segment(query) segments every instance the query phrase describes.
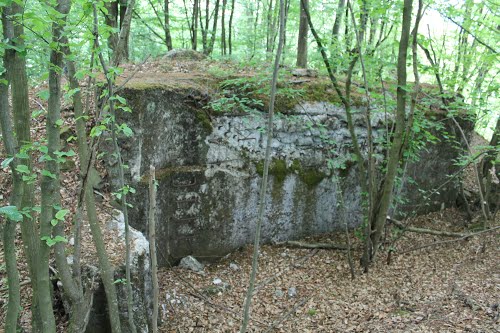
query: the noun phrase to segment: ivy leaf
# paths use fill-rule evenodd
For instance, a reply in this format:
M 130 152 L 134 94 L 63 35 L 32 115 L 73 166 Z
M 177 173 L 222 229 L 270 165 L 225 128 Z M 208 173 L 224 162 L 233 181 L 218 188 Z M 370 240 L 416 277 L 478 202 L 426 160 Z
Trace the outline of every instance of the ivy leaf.
M 55 123 L 55 125 L 59 127 L 63 125 L 63 120 L 61 119 L 57 119 Z
M 9 219 L 13 221 L 18 222 L 22 221 L 23 217 L 21 213 L 18 210 L 16 206 L 3 206 L 5 207 L 0 207 L 0 215 L 3 215 Z

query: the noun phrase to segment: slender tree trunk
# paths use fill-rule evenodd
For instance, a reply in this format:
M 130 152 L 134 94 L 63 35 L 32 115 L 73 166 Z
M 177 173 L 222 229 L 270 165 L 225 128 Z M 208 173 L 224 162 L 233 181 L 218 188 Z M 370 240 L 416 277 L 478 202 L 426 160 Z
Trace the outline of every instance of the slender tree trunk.
M 206 55 L 210 55 L 212 53 L 215 43 L 216 33 L 217 29 L 217 25 L 219 13 L 220 0 L 216 0 L 213 16 L 213 24 L 212 28 L 211 37 L 207 50 Z M 208 25 L 206 28 L 208 29 Z
M 99 261 L 99 265 L 101 270 L 101 276 L 106 294 L 108 308 L 112 333 L 121 333 L 121 328 L 116 290 L 114 282 L 114 273 L 108 257 L 106 251 L 102 233 L 95 207 L 95 200 L 91 183 L 86 180 L 88 174 L 83 174 L 83 190 L 88 218 L 93 240 L 95 245 Z M 94 3 L 93 8 L 94 21 L 93 30 L 95 38 L 94 41 L 94 49 L 97 53 L 102 64 L 106 64 L 100 50 L 98 38 L 98 19 L 96 6 Z M 92 164 L 92 156 L 89 163 Z M 85 170 L 89 170 L 88 166 Z
M 276 96 L 277 84 L 279 68 L 283 46 L 285 31 L 285 15 L 284 0 L 280 0 L 279 13 L 279 28 L 280 36 L 278 45 L 278 49 L 276 54 L 271 85 L 271 91 L 267 125 L 267 138 L 263 177 L 261 184 L 259 196 L 259 206 L 258 219 L 256 225 L 252 263 L 252 269 L 244 305 L 243 319 L 240 333 L 246 333 L 249 320 L 251 304 L 258 264 L 258 260 L 260 244 L 260 236 L 266 202 L 266 195 L 269 169 L 271 157 L 271 149 L 273 133 L 273 123 L 274 107 Z
M 225 19 L 225 14 L 227 2 L 227 0 L 223 0 L 222 6 L 221 23 L 221 53 L 222 55 L 226 55 L 227 53 L 226 36 Z
M 71 305 L 68 331 L 76 333 L 84 332 L 87 324 L 87 320 L 90 309 L 90 304 L 85 301 L 83 291 L 80 274 L 79 273 L 74 281 L 66 256 L 66 249 L 64 243 L 58 242 L 55 246 L 55 256 L 60 278 L 64 288 L 64 293 Z M 56 9 L 62 16 L 61 20 L 53 23 L 53 42 L 56 48 L 51 51 L 50 60 L 51 65 L 49 71 L 49 113 L 54 113 L 54 120 L 60 118 L 60 111 L 61 89 L 60 85 L 61 73 L 60 69 L 63 67 L 63 53 L 70 54 L 67 50 L 68 40 L 62 34 L 63 27 L 66 23 L 66 18 L 70 10 L 71 2 L 68 0 L 59 0 Z M 60 141 L 59 128 L 54 126 L 47 133 L 51 139 L 51 143 L 54 149 L 59 150 L 58 146 Z M 54 228 L 54 236 L 64 237 L 64 223 L 60 220 Z M 60 197 L 58 189 L 59 184 L 57 176 L 57 180 L 53 180 L 55 189 L 52 205 L 56 204 L 60 204 Z M 75 82 L 75 70 L 73 62 L 68 61 L 68 71 L 70 82 Z M 58 165 L 49 167 L 55 171 L 49 170 L 58 176 L 59 175 Z M 74 260 L 75 269 L 80 270 L 79 260 Z M 76 95 L 81 98 L 81 93 L 77 90 Z M 80 240 L 75 239 L 75 244 Z M 77 85 L 74 89 L 80 88 Z M 75 257 L 79 256 L 75 252 Z
M 3 234 L 3 240 L 4 256 L 7 275 L 8 297 L 7 309 L 5 313 L 5 333 L 16 333 L 20 310 L 20 285 L 19 272 L 17 268 L 16 247 L 16 221 L 6 219 Z M 10 198 L 10 204 L 20 209 L 23 195 L 24 187 L 21 175 L 15 170 L 21 161 L 15 156 L 19 150 L 18 143 L 14 135 L 14 130 L 10 114 L 9 101 L 9 79 L 5 73 L 0 75 L 0 82 L 5 79 L 6 83 L 0 83 L 0 125 L 4 147 L 8 157 L 12 157 L 15 159 L 9 165 L 12 175 L 12 192 Z M 8 70 L 9 56 L 12 56 L 12 52 L 5 51 L 3 59 L 4 68 Z M 4 30 L 8 28 L 7 18 L 2 12 L 2 22 Z M 10 35 L 4 31 L 4 36 Z
M 345 5 L 346 5 L 346 0 L 339 0 L 335 18 L 332 30 L 332 42 L 333 46 L 338 44 L 340 29 L 343 17 Z
M 170 17 L 169 8 L 170 0 L 164 0 L 164 23 L 165 39 L 167 50 L 170 51 L 173 49 L 172 42 L 170 26 Z
M 266 23 L 267 27 L 266 34 L 266 57 L 267 59 L 272 52 L 272 40 L 274 33 L 272 29 L 273 9 L 273 0 L 268 0 L 268 5 L 266 17 Z
M 22 24 L 14 24 L 10 17 L 22 17 L 24 12 L 24 4 L 13 2 L 9 7 L 3 7 L 4 20 L 3 21 L 4 37 L 11 42 L 13 47 L 4 52 L 9 53 L 7 67 L 9 74 L 12 96 L 12 103 L 14 127 L 20 151 L 23 151 L 22 146 L 31 144 L 30 125 L 30 120 L 31 116 L 29 106 L 28 83 L 26 71 L 26 62 L 25 57 L 21 54 L 25 49 L 23 37 L 24 35 L 24 29 Z M 32 304 L 32 333 L 42 332 L 42 318 L 40 312 L 39 299 L 38 276 L 39 235 L 34 219 L 24 218 L 21 224 L 21 228 L 24 254 L 27 260 L 32 286 L 33 295 Z M 34 187 L 32 183 L 24 182 L 24 189 L 20 206 L 21 210 L 25 209 L 31 210 L 33 203 L 33 199 Z M 32 167 L 31 158 L 27 158 L 19 162 L 26 165 L 31 173 Z
M 157 270 L 158 268 L 156 250 L 156 192 L 157 194 L 156 188 L 155 169 L 152 164 L 150 167 L 149 192 L 149 210 L 148 219 L 149 239 L 151 262 L 151 269 L 153 289 L 153 321 L 152 319 L 153 330 L 152 328 L 153 333 L 157 333 L 158 311 L 159 295 L 159 291 Z
M 118 20 L 119 16 L 119 4 L 118 0 L 113 0 L 113 1 L 105 3 L 105 7 L 108 13 L 105 16 L 105 24 L 110 27 L 117 29 L 119 24 Z M 116 49 L 118 42 L 118 32 L 111 32 L 108 38 L 108 48 L 114 51 Z
M 229 55 L 233 54 L 232 53 L 232 44 L 233 26 L 233 21 L 235 6 L 235 0 L 231 0 L 231 11 L 229 20 L 228 33 L 228 41 Z
M 133 10 L 135 5 L 135 0 L 130 0 L 123 15 L 123 19 L 120 23 L 121 26 L 117 41 L 116 49 L 115 49 L 113 54 L 112 63 L 114 66 L 118 66 L 124 58 L 127 59 L 128 53 L 128 43 L 131 24 Z
M 305 0 L 303 3 L 303 6 L 300 6 L 300 18 L 298 38 L 298 44 L 297 53 L 296 66 L 300 68 L 307 68 L 307 61 L 308 53 L 307 55 L 308 39 L 308 28 L 307 17 L 305 13 L 309 6 L 309 0 Z M 306 9 L 303 8 L 306 7 Z
M 372 242 L 372 250 L 371 259 L 374 260 L 380 243 L 380 241 L 387 217 L 387 213 L 390 206 L 394 184 L 400 160 L 400 153 L 403 143 L 403 136 L 406 125 L 405 114 L 407 94 L 406 90 L 407 80 L 406 64 L 410 33 L 412 9 L 412 0 L 404 0 L 402 28 L 399 47 L 397 71 L 398 81 L 397 94 L 396 125 L 392 143 L 389 154 L 389 159 L 387 163 L 387 169 L 382 190 L 382 194 L 378 202 L 378 207 L 372 228 L 371 240 Z
M 199 0 L 194 0 L 193 8 L 192 25 L 192 38 L 191 42 L 193 50 L 197 50 L 197 40 L 198 22 L 199 10 L 200 6 L 199 4 Z

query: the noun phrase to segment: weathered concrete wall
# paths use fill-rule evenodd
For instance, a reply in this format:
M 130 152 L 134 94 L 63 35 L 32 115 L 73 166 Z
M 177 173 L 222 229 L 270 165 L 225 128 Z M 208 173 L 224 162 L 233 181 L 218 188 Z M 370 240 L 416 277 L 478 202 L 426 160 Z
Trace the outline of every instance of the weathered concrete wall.
M 207 260 L 218 257 L 252 241 L 258 208 L 258 197 L 265 147 L 265 114 L 258 112 L 251 114 L 209 114 L 193 101 L 193 96 L 202 93 L 188 89 L 155 86 L 149 87 L 126 88 L 121 94 L 135 112 L 121 116 L 136 133 L 132 138 L 124 138 L 120 143 L 125 161 L 129 166 L 127 177 L 138 193 L 129 197 L 134 207 L 130 210 L 132 226 L 142 231 L 146 231 L 148 199 L 147 178 L 150 164 L 155 166 L 159 183 L 157 199 L 157 231 L 160 265 L 166 265 L 168 256 L 177 259 L 189 254 Z M 264 241 L 277 241 L 332 231 L 342 227 L 344 222 L 338 207 L 339 193 L 337 186 L 343 188 L 348 226 L 359 225 L 361 218 L 359 184 L 350 154 L 350 139 L 343 108 L 325 102 L 303 102 L 285 114 L 278 114 L 274 122 L 273 157 L 262 234 Z M 411 211 L 421 203 L 419 188 L 429 190 L 445 181 L 448 174 L 454 171 L 453 159 L 458 153 L 451 143 L 444 141 L 436 145 L 427 145 L 421 152 L 421 161 L 408 166 L 407 171 L 416 181 L 416 185 L 407 184 L 403 191 L 409 199 L 404 211 Z M 431 197 L 426 210 L 454 204 L 457 193 L 456 184 L 452 181 Z M 381 139 L 385 132 L 384 115 L 375 113 L 372 122 L 376 137 Z M 360 116 L 356 116 L 356 127 L 362 147 L 366 145 L 366 129 Z M 108 160 L 111 181 L 116 180 L 115 163 L 110 156 Z M 383 148 L 380 144 L 375 150 L 383 156 Z M 330 169 L 329 164 L 343 164 L 344 170 L 337 165 Z M 333 183 L 332 176 L 338 181 Z

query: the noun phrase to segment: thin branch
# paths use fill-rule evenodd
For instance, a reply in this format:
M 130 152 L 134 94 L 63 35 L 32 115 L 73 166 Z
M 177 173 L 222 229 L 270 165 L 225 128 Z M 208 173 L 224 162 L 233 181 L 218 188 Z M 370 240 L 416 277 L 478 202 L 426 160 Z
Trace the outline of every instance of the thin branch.
M 465 235 L 462 237 L 454 239 L 449 240 L 430 243 L 420 246 L 409 249 L 398 253 L 400 255 L 408 253 L 414 251 L 434 246 L 445 244 L 468 239 L 482 234 L 494 231 L 500 228 L 500 226 L 498 226 L 493 228 L 484 230 L 478 232 Z
M 469 30 L 461 25 L 461 24 L 457 22 L 452 18 L 446 15 L 443 16 L 445 17 L 456 25 L 462 29 L 470 35 L 479 43 L 484 46 L 495 54 L 498 54 L 498 52 L 492 47 L 487 44 L 481 40 L 474 34 Z

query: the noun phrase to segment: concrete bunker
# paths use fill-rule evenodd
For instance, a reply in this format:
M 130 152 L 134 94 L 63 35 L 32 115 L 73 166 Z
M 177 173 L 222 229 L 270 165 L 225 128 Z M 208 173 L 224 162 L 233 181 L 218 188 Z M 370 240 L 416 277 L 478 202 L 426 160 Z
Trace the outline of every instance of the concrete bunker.
M 124 160 L 128 165 L 127 180 L 138 192 L 128 199 L 134 207 L 129 211 L 132 226 L 145 233 L 147 229 L 148 175 L 150 165 L 155 166 L 158 183 L 157 208 L 157 240 L 159 265 L 167 265 L 167 260 L 176 260 L 189 255 L 205 260 L 215 259 L 250 242 L 253 237 L 265 146 L 265 112 L 215 112 L 206 107 L 214 82 L 191 75 L 183 78 L 178 75 L 167 82 L 149 76 L 132 79 L 120 94 L 134 112 L 120 114 L 120 121 L 126 122 L 135 132 L 133 137 L 119 140 Z M 308 97 L 282 103 L 274 122 L 273 152 L 262 237 L 264 242 L 285 240 L 334 231 L 344 226 L 338 205 L 338 185 L 344 192 L 344 203 L 348 212 L 347 223 L 351 228 L 361 223 L 360 188 L 351 154 L 350 139 L 345 118 L 345 110 L 337 103 L 328 82 L 312 78 L 313 84 L 306 85 L 306 89 L 312 89 Z M 399 204 L 398 212 L 430 211 L 454 204 L 458 193 L 458 182 L 451 180 L 438 191 L 428 192 L 448 180 L 448 175 L 458 170 L 454 162 L 462 150 L 455 140 L 445 139 L 439 129 L 427 129 L 434 142 L 418 148 L 419 160 L 408 164 L 405 173 L 413 180 L 404 184 L 397 194 L 407 200 Z M 373 112 L 372 124 L 376 139 L 383 141 L 388 124 L 387 115 L 382 112 Z M 362 145 L 366 146 L 366 130 L 362 116 L 362 101 L 355 109 L 355 125 Z M 452 137 L 453 127 L 444 114 L 434 112 L 425 116 L 429 122 L 436 122 Z M 111 183 L 116 179 L 115 162 L 110 155 L 107 160 Z M 382 164 L 384 149 L 382 143 L 375 148 Z M 471 123 L 462 119 L 463 128 L 471 131 Z M 426 192 L 428 197 L 423 200 L 422 192 Z

